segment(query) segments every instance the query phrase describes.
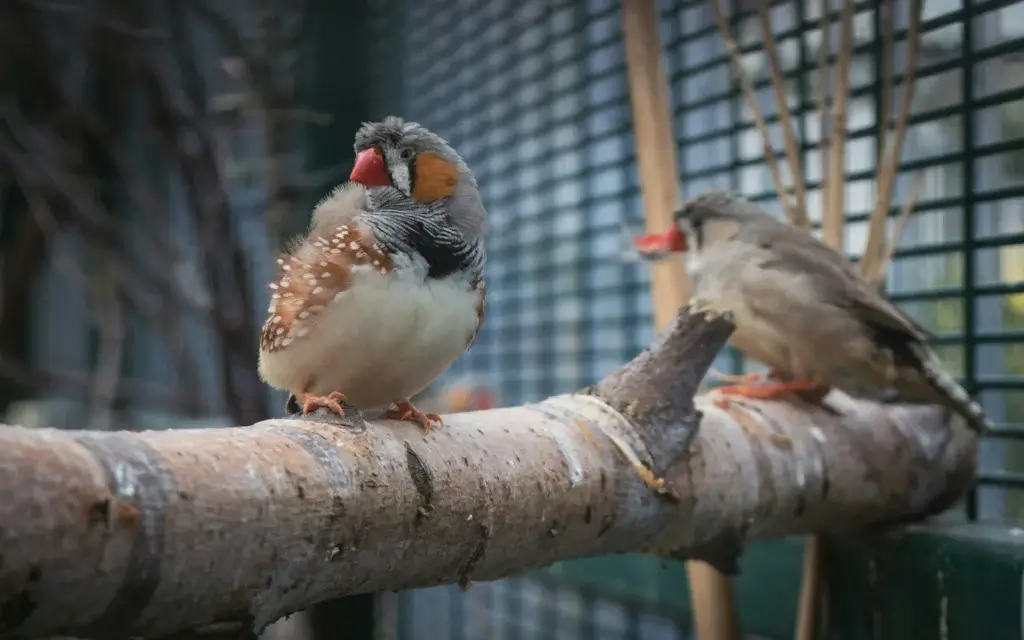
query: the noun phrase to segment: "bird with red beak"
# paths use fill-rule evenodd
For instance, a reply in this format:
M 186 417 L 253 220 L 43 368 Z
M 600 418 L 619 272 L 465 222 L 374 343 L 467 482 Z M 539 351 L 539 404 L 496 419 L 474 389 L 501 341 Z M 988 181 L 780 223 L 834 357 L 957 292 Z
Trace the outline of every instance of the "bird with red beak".
M 348 182 L 338 187 L 314 208 L 309 236 L 278 259 L 278 273 L 270 284 L 270 308 L 261 334 L 259 373 L 272 386 L 290 391 L 304 414 L 321 407 L 344 416 L 343 404 L 389 418 L 414 421 L 426 429 L 441 416 L 420 411 L 409 400 L 438 378 L 471 346 L 483 321 L 485 298 L 483 273 L 485 210 L 475 179 L 463 160 L 444 139 L 417 123 L 390 116 L 382 121 L 364 124 L 355 135 L 355 162 Z
M 731 314 L 735 328 L 729 343 L 742 353 L 769 366 L 769 376 L 732 376 L 734 383 L 714 390 L 715 404 L 729 409 L 733 397 L 769 399 L 795 396 L 820 404 L 833 387 L 854 396 L 941 405 L 961 416 L 971 428 L 983 433 L 989 424 L 982 409 L 944 368 L 921 328 L 860 275 L 846 257 L 811 234 L 767 213 L 754 203 L 720 190 L 692 198 L 674 213 L 674 227 L 665 233 L 640 237 L 634 245 L 645 259 L 655 259 L 679 251 L 691 255 L 690 272 L 693 281 L 692 309 Z M 741 425 L 751 422 L 736 416 Z

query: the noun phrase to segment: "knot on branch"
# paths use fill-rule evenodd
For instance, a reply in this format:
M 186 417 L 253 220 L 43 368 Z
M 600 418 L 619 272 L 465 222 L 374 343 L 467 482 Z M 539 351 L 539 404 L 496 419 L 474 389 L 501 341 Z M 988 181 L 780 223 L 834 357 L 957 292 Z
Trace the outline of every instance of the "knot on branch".
M 734 325 L 728 316 L 695 311 L 685 306 L 662 334 L 634 359 L 588 390 L 590 394 L 597 396 L 619 411 L 633 423 L 654 464 L 656 473 L 662 473 L 687 452 L 700 424 L 701 414 L 695 407 L 693 399 L 708 369 L 733 332 Z

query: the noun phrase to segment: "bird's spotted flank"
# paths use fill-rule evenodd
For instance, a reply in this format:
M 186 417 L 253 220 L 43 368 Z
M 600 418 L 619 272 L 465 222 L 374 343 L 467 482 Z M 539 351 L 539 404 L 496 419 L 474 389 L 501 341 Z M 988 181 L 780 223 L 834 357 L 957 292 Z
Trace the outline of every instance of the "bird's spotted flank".
M 354 226 L 341 225 L 325 236 L 319 236 L 296 252 L 282 256 L 278 261 L 278 274 L 270 284 L 271 300 L 266 321 L 261 333 L 261 349 L 272 352 L 285 347 L 308 334 L 316 316 L 330 304 L 339 300 L 352 284 L 353 268 L 358 267 L 375 270 L 381 275 L 388 275 L 394 269 L 391 259 L 383 249 Z

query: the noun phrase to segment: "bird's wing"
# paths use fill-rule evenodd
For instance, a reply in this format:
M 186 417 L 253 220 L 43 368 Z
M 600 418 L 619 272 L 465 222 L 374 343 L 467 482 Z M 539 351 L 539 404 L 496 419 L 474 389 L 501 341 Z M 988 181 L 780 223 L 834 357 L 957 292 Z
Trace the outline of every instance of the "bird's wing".
M 297 246 L 280 256 L 278 272 L 270 284 L 271 298 L 268 316 L 261 333 L 261 350 L 272 351 L 289 345 L 293 340 L 303 337 L 317 317 L 337 296 L 351 288 L 354 270 L 378 271 L 384 276 L 395 268 L 384 248 L 375 242 L 369 230 L 360 224 L 340 224 L 330 229 L 320 228 L 327 233 L 313 233 Z
M 741 230 L 736 239 L 756 244 L 773 256 L 762 267 L 808 276 L 819 299 L 840 308 L 847 309 L 863 322 L 879 332 L 898 335 L 914 341 L 927 341 L 929 334 L 859 275 L 852 264 L 841 254 L 803 231 L 781 223 L 760 228 L 750 225 Z

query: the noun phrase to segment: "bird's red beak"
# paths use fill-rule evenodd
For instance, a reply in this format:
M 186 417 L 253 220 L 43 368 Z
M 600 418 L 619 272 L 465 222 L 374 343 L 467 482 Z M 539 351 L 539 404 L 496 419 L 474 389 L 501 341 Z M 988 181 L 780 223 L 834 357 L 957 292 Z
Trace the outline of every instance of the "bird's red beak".
M 375 146 L 359 152 L 356 158 L 354 166 L 350 175 L 350 180 L 368 187 L 387 186 L 392 184 L 381 153 Z
M 685 252 L 687 249 L 686 236 L 677 226 L 673 225 L 670 230 L 662 234 L 647 234 L 634 239 L 634 246 L 642 255 L 655 256 L 678 252 Z

